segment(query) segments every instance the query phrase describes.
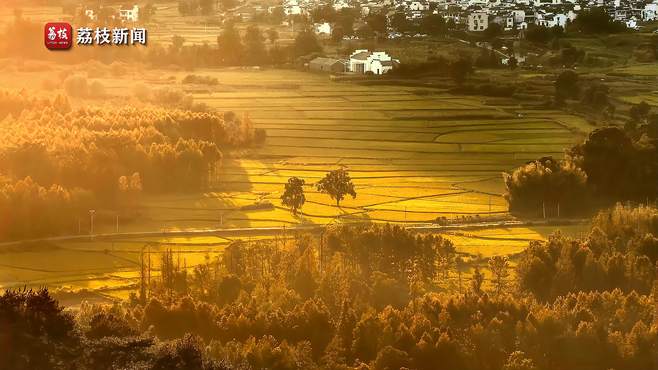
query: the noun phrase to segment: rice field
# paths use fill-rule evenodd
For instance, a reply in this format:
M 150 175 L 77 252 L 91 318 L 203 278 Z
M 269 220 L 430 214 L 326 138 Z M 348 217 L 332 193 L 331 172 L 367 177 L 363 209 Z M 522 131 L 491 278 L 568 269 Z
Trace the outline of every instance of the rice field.
M 583 119 L 560 112 L 522 109 L 509 102 L 499 105 L 488 104 L 479 97 L 457 96 L 426 88 L 395 86 L 372 86 L 330 81 L 327 76 L 293 71 L 265 70 L 207 70 L 194 73 L 216 77 L 221 83 L 215 91 L 194 94 L 194 99 L 216 109 L 247 113 L 256 126 L 267 130 L 267 141 L 262 147 L 242 153 L 242 157 L 224 163 L 221 183 L 213 197 L 224 199 L 223 205 L 233 209 L 223 219 L 233 227 L 265 226 L 273 220 L 281 224 L 301 222 L 323 224 L 335 222 L 366 221 L 406 223 L 431 223 L 439 217 L 458 218 L 470 216 L 497 217 L 506 215 L 507 205 L 503 197 L 502 172 L 513 169 L 528 160 L 547 155 L 561 156 L 564 148 L 580 140 L 590 127 Z M 327 171 L 343 167 L 348 170 L 356 186 L 357 197 L 344 200 L 339 209 L 328 196 L 315 192 L 314 185 Z M 303 209 L 304 219 L 294 219 L 281 204 L 279 199 L 285 182 L 294 175 L 306 180 L 307 202 Z M 244 202 L 271 202 L 274 208 L 268 211 L 238 212 Z
M 543 155 L 562 156 L 564 148 L 580 140 L 592 127 L 582 118 L 553 110 L 529 109 L 512 100 L 452 95 L 440 89 L 391 85 L 366 85 L 333 81 L 327 76 L 298 71 L 251 68 L 206 69 L 189 72 L 178 70 L 155 70 L 142 66 L 124 66 L 129 71 L 122 76 L 92 61 L 89 65 L 67 66 L 31 61 L 14 65 L 11 61 L 0 61 L 5 72 L 0 81 L 8 89 L 36 86 L 74 71 L 104 84 L 109 99 L 71 102 L 75 105 L 113 105 L 137 102 L 132 89 L 138 82 L 150 88 L 186 89 L 196 103 L 204 103 L 212 110 L 247 116 L 268 134 L 265 144 L 259 147 L 225 154 L 219 182 L 205 192 L 193 194 L 143 195 L 139 205 L 139 221 L 119 224 L 121 232 L 246 228 L 342 224 L 354 222 L 383 222 L 411 225 L 434 223 L 437 219 L 454 223 L 509 219 L 501 173 Z M 70 301 L 84 299 L 104 301 L 127 297 L 139 281 L 140 255 L 145 248 L 154 254 L 152 264 L 157 275 L 159 253 L 171 247 L 183 267 L 188 269 L 217 257 L 232 240 L 224 237 L 192 237 L 114 238 L 110 239 L 60 242 L 43 242 L 0 248 L 0 288 L 46 286 L 63 291 L 82 291 Z M 494 228 L 445 233 L 461 254 L 479 262 L 494 255 L 517 255 L 533 240 L 543 240 L 555 229 L 551 226 Z M 158 8 L 155 25 L 149 27 L 149 37 L 156 42 L 169 42 L 174 34 L 183 36 L 190 43 L 214 43 L 219 29 L 209 18 L 181 18 L 174 5 Z M 332 198 L 315 190 L 315 185 L 330 169 L 346 168 L 356 186 L 357 198 L 346 198 L 338 208 Z M 284 185 L 292 175 L 306 180 L 306 200 L 301 217 L 294 217 L 279 201 Z M 181 80 L 190 73 L 218 78 L 218 86 L 182 86 Z M 48 22 L 61 8 L 27 8 L 22 9 L 25 17 Z M 0 9 L 0 24 L 5 24 L 14 17 L 9 9 Z M 98 233 L 114 232 L 115 223 L 97 224 Z M 293 38 L 289 30 L 279 29 L 281 43 Z M 63 92 L 57 88 L 47 94 Z

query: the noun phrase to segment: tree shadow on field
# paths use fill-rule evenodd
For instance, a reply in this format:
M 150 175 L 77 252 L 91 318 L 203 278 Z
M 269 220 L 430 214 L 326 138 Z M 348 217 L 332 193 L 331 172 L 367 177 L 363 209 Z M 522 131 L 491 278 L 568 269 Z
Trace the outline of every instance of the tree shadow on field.
M 250 178 L 250 175 L 246 169 L 241 165 L 240 161 L 236 160 L 235 158 L 225 157 L 222 162 L 221 166 L 218 170 L 218 174 L 217 179 L 214 184 L 211 185 L 211 190 L 226 192 L 251 192 L 253 189 L 253 185 Z
M 335 219 L 343 223 L 355 223 L 368 224 L 374 222 L 369 215 L 367 210 L 363 210 L 356 212 L 351 213 L 347 211 L 342 208 L 339 209 L 344 213 L 337 216 Z

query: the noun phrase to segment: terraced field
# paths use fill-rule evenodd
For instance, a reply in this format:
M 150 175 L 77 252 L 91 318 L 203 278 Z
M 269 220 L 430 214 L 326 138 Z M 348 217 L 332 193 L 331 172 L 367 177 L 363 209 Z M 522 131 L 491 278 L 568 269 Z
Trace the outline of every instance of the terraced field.
M 501 173 L 527 161 L 545 155 L 561 156 L 564 147 L 580 139 L 590 126 L 581 119 L 561 112 L 523 108 L 508 100 L 449 95 L 444 91 L 422 87 L 384 86 L 367 86 L 346 82 L 332 82 L 327 76 L 283 70 L 197 70 L 194 74 L 214 76 L 221 82 L 216 87 L 181 85 L 180 81 L 189 73 L 170 71 L 146 71 L 134 80 L 111 78 L 101 80 L 111 95 L 122 100 L 132 94 L 131 86 L 137 81 L 153 88 L 187 89 L 196 102 L 204 102 L 212 109 L 247 114 L 257 127 L 266 129 L 268 138 L 263 146 L 228 155 L 223 162 L 221 182 L 205 193 L 151 196 L 141 199 L 139 222 L 121 224 L 120 232 L 231 227 L 262 227 L 359 222 L 389 222 L 409 225 L 434 222 L 438 217 L 455 222 L 510 218 L 504 198 Z M 85 299 L 104 299 L 126 296 L 138 283 L 140 253 L 147 243 L 152 247 L 154 271 L 157 275 L 158 252 L 171 247 L 189 271 L 196 265 L 219 255 L 230 240 L 214 237 L 177 238 L 147 238 L 42 243 L 0 250 L 0 287 L 45 286 L 85 291 Z M 555 228 L 546 227 L 515 227 L 447 233 L 446 237 L 454 241 L 458 251 L 476 264 L 486 264 L 486 258 L 497 254 L 514 255 L 525 249 L 529 241 L 544 239 Z M 339 209 L 327 195 L 316 193 L 314 185 L 328 170 L 346 167 L 356 184 L 357 198 L 343 201 Z M 289 176 L 297 176 L 306 180 L 307 202 L 303 209 L 304 216 L 295 218 L 281 204 L 279 198 Z M 39 79 L 63 67 L 52 66 L 49 72 L 20 71 L 1 79 L 6 86 L 19 86 L 27 78 Z M 114 232 L 114 223 L 99 223 L 97 232 Z
M 323 224 L 335 222 L 366 221 L 420 223 L 431 222 L 440 217 L 504 217 L 508 206 L 502 197 L 503 189 L 501 173 L 527 161 L 545 155 L 561 156 L 564 148 L 580 140 L 590 126 L 582 119 L 559 112 L 522 108 L 511 101 L 498 100 L 493 104 L 480 97 L 453 96 L 439 90 L 420 87 L 384 86 L 366 86 L 345 82 L 331 82 L 327 76 L 289 71 L 196 71 L 195 73 L 214 76 L 221 82 L 218 88 L 194 95 L 194 100 L 224 111 L 246 112 L 257 127 L 265 129 L 268 137 L 265 145 L 224 163 L 222 180 L 212 197 L 217 200 L 215 208 L 224 212 L 223 223 L 240 227 L 302 222 Z M 357 199 L 346 199 L 338 209 L 329 197 L 314 191 L 314 185 L 327 171 L 341 167 L 348 170 L 357 188 Z M 284 184 L 291 175 L 306 179 L 307 202 L 303 220 L 293 218 L 281 205 L 279 199 Z M 244 207 L 257 202 L 270 202 L 275 208 L 244 212 Z

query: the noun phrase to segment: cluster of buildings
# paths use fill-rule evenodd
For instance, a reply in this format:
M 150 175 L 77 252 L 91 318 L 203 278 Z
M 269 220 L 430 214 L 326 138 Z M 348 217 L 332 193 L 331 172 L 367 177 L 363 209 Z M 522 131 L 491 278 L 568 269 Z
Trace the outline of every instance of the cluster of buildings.
M 118 11 L 118 16 L 121 21 L 126 22 L 139 22 L 139 5 L 134 5 L 130 8 L 125 8 L 121 7 Z M 96 10 L 92 9 L 84 9 L 84 14 L 89 20 L 94 22 L 98 21 L 98 14 Z
M 625 23 L 627 27 L 634 29 L 639 28 L 639 23 L 658 20 L 658 0 L 625 0 L 586 0 L 587 2 L 572 0 L 329 0 L 335 11 L 355 6 L 356 1 L 363 17 L 373 12 L 385 12 L 390 18 L 394 13 L 404 12 L 408 20 L 418 20 L 428 14 L 440 14 L 454 23 L 456 27 L 475 32 L 485 31 L 491 23 L 498 23 L 504 30 L 524 29 L 533 24 L 549 27 L 566 27 L 568 23 L 574 21 L 580 11 L 594 7 L 603 7 L 614 20 Z M 315 0 L 283 0 L 282 6 L 286 15 L 307 14 L 312 9 L 322 4 Z M 317 29 L 318 34 L 326 33 L 327 25 Z
M 319 57 L 314 59 L 309 62 L 309 70 L 317 72 L 333 73 L 350 72 L 356 74 L 367 74 L 382 75 L 387 73 L 399 65 L 399 61 L 393 58 L 384 51 L 370 51 L 366 49 L 357 49 L 347 59 L 343 60 L 331 58 Z

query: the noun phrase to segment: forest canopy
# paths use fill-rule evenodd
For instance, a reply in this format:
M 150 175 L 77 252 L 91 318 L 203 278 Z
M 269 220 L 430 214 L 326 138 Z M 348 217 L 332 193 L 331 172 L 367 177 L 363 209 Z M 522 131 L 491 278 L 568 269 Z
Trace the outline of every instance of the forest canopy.
M 72 109 L 66 97 L 35 98 L 23 93 L 3 91 L 0 95 L 0 175 L 5 179 L 0 195 L 0 214 L 8 221 L 12 210 L 26 210 L 16 213 L 4 226 L 6 235 L 40 235 L 59 231 L 57 224 L 67 221 L 72 225 L 72 214 L 92 204 L 117 204 L 130 192 L 149 192 L 198 191 L 218 182 L 223 150 L 247 146 L 254 142 L 257 133 L 247 115 L 240 118 L 234 113 L 193 112 L 175 109 L 153 108 L 90 108 Z M 44 218 L 53 211 L 45 208 L 49 202 L 55 202 L 60 212 L 52 221 Z M 132 188 L 126 180 L 129 176 L 132 180 Z M 37 228 L 37 220 L 32 218 L 38 214 L 40 218 Z M 21 232 L 10 225 L 20 225 Z
M 532 242 L 513 268 L 504 257 L 490 258 L 485 279 L 478 267 L 469 282 L 456 290 L 453 279 L 460 276 L 459 255 L 449 241 L 439 236 L 418 234 L 393 225 L 346 226 L 329 229 L 323 236 L 304 234 L 268 241 L 234 241 L 222 256 L 185 270 L 170 249 L 146 258 L 161 258 L 161 274 L 141 283 L 140 292 L 128 301 L 109 306 L 84 304 L 76 314 L 63 310 L 47 292 L 9 291 L 0 296 L 0 324 L 4 325 L 3 335 L 17 345 L 0 364 L 16 369 L 73 364 L 73 368 L 173 368 L 190 367 L 202 369 L 360 369 L 497 370 L 610 369 L 643 370 L 655 368 L 658 343 L 657 315 L 658 289 L 655 278 L 658 220 L 656 209 L 617 206 L 594 217 L 592 231 L 584 238 L 570 238 L 556 232 L 547 242 Z

